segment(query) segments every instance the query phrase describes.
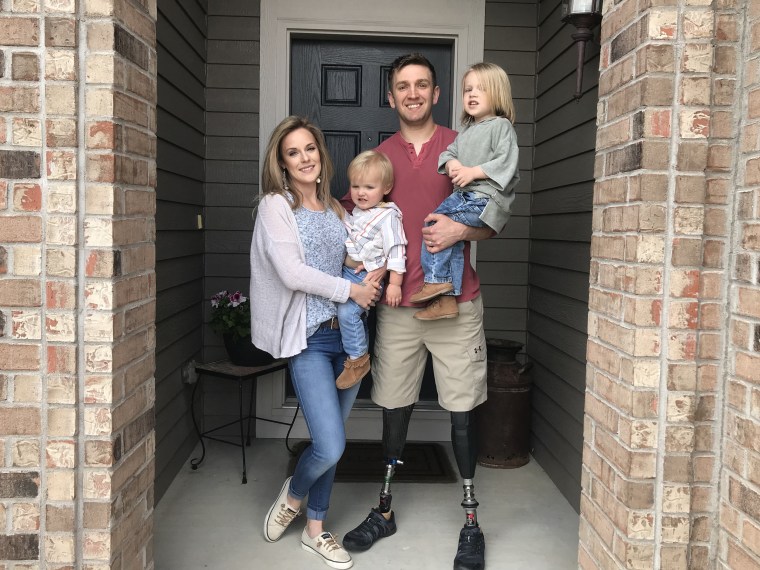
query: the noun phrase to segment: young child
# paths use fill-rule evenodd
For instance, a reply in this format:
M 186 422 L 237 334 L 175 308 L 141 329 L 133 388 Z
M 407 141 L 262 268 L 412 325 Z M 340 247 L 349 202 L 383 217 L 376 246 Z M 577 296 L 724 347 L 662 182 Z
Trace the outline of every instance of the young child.
M 346 239 L 347 255 L 343 269 L 343 277 L 360 284 L 368 272 L 385 266 L 390 272 L 385 294 L 388 305 L 395 307 L 401 302 L 401 285 L 405 268 L 406 238 L 402 227 L 401 212 L 394 203 L 381 201 L 393 188 L 393 170 L 390 160 L 383 154 L 372 149 L 356 156 L 348 166 L 351 199 L 355 206 L 352 213 L 347 215 L 345 221 L 350 236 Z M 368 333 L 364 317 L 367 312 L 350 300 L 338 305 L 337 313 L 344 349 L 348 356 L 343 371 L 336 380 L 338 388 L 345 389 L 355 385 L 369 372 Z
M 518 181 L 518 148 L 515 131 L 512 125 L 515 115 L 508 76 L 502 68 L 492 63 L 477 63 L 467 70 L 462 80 L 463 112 L 461 118 L 464 128 L 439 159 L 439 173 L 449 175 L 454 185 L 454 191 L 435 211 L 463 224 L 474 227 L 489 227 L 498 233 L 502 230 L 514 199 L 514 188 Z M 458 313 L 455 297 L 461 293 L 462 274 L 464 266 L 464 242 L 459 242 L 437 253 L 430 253 L 423 242 L 421 253 L 421 262 L 425 276 L 423 287 L 409 299 L 413 302 L 433 301 L 426 308 L 414 314 L 414 319 L 433 320 L 456 317 Z

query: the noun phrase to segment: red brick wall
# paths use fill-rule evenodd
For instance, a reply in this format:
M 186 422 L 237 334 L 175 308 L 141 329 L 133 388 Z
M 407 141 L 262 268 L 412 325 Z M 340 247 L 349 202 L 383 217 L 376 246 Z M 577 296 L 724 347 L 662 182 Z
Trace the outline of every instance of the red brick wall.
M 720 516 L 721 523 L 719 568 L 760 569 L 760 2 L 748 2 L 740 21 L 726 14 L 722 37 L 738 37 L 742 42 L 742 51 L 735 52 L 735 57 L 725 57 L 725 66 L 738 68 L 735 83 L 722 85 L 720 91 L 727 102 L 732 99 L 740 121 L 733 144 L 736 153 L 733 157 L 727 152 L 715 153 L 716 160 L 730 160 L 730 178 L 725 186 L 735 199 L 732 246 L 734 251 L 729 294 L 729 344 L 725 400 L 724 459 L 721 477 Z
M 0 399 L 0 569 L 18 564 L 38 568 L 152 568 L 150 545 L 152 527 L 155 277 L 154 229 L 156 60 L 155 55 L 155 2 L 135 3 L 106 0 L 41 2 L 37 0 L 3 1 L 0 16 Z
M 741 120 L 735 89 L 747 61 L 739 51 L 744 10 L 753 2 L 742 0 L 623 1 L 606 3 L 603 23 L 591 272 L 587 387 L 579 561 L 581 568 L 714 569 L 721 542 L 714 523 L 717 502 L 728 493 L 721 477 L 723 402 L 729 339 L 724 308 L 735 301 L 731 280 L 734 163 L 737 155 L 735 135 Z

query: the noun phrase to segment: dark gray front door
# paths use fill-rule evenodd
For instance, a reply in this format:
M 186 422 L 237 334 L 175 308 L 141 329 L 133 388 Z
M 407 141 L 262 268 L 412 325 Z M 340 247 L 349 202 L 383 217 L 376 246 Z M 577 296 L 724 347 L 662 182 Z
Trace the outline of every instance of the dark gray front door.
M 346 170 L 349 163 L 359 152 L 374 148 L 398 129 L 397 113 L 389 105 L 387 97 L 387 73 L 391 62 L 398 56 L 415 51 L 423 53 L 434 65 L 441 90 L 440 100 L 434 108 L 434 118 L 437 124 L 450 126 L 451 102 L 451 45 L 300 39 L 294 39 L 291 46 L 291 113 L 309 117 L 323 130 L 328 148 L 335 165 L 336 175 L 332 183 L 333 195 L 341 198 L 348 190 Z
M 333 195 L 340 198 L 348 191 L 347 166 L 356 155 L 365 150 L 374 148 L 398 129 L 397 115 L 388 102 L 387 72 L 392 61 L 401 55 L 412 52 L 422 52 L 434 65 L 441 93 L 433 114 L 436 124 L 449 126 L 452 106 L 452 44 L 423 44 L 407 42 L 365 41 L 353 38 L 349 41 L 305 38 L 293 40 L 291 46 L 291 77 L 290 86 L 291 114 L 306 116 L 316 123 L 324 132 L 327 146 L 334 164 L 336 173 L 331 187 Z M 420 401 L 438 401 L 429 359 Z M 363 380 L 359 395 L 359 399 L 370 399 L 371 374 Z M 370 341 L 374 336 L 374 310 L 370 314 Z

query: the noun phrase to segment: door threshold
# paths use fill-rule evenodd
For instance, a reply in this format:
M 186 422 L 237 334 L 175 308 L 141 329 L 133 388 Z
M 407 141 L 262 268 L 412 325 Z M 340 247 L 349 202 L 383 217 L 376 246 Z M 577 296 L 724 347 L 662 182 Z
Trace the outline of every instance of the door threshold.
M 439 405 L 437 401 L 420 401 L 415 404 L 414 410 L 417 411 L 444 412 L 445 410 Z M 370 410 L 381 410 L 381 407 L 376 404 L 370 399 L 357 399 L 353 405 L 353 409 Z M 292 397 L 288 397 L 283 404 L 282 408 L 290 408 L 295 409 L 298 401 Z

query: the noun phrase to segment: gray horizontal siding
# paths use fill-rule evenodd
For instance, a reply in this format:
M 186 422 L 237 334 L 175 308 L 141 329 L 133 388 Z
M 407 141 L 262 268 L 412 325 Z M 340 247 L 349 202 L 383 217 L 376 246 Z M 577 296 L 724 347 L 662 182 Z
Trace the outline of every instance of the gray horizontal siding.
M 534 364 L 532 443 L 534 456 L 574 507 L 579 508 L 585 378 L 585 355 L 587 334 L 588 290 L 595 139 L 596 85 L 598 78 L 598 49 L 589 44 L 584 72 L 584 95 L 580 101 L 574 101 L 576 49 L 570 36 L 575 30 L 561 22 L 560 0 L 540 0 L 536 87 L 529 269 L 529 292 L 527 330 L 529 358 Z
M 258 193 L 259 113 L 259 63 L 260 3 L 256 0 L 211 0 L 209 4 L 208 25 L 208 74 L 206 90 L 206 191 L 204 215 L 204 264 L 203 319 L 206 324 L 210 317 L 209 297 L 220 290 L 241 290 L 247 297 L 249 289 L 249 253 L 251 239 L 253 202 Z M 203 415 L 207 427 L 229 422 L 237 417 L 237 387 L 233 382 L 204 382 Z M 209 362 L 226 357 L 221 337 L 205 324 L 203 362 Z
M 515 128 L 520 151 L 519 164 L 520 181 L 516 189 L 517 194 L 508 223 L 499 236 L 477 244 L 477 265 L 482 287 L 482 293 L 485 311 L 484 324 L 487 337 L 511 339 L 526 344 L 528 294 L 527 267 L 529 251 L 530 205 L 532 171 L 533 167 L 535 74 L 535 49 L 537 33 L 537 4 L 535 0 L 524 2 L 513 1 L 501 2 L 487 0 L 485 9 L 484 60 L 502 66 L 509 75 L 516 112 Z
M 191 388 L 181 382 L 181 368 L 190 361 L 199 359 L 202 351 L 203 237 L 197 226 L 197 217 L 202 214 L 205 175 L 204 166 L 205 144 L 205 47 L 206 27 L 205 3 L 194 0 L 159 0 L 157 25 L 158 89 L 157 128 L 158 133 L 157 156 L 156 268 L 157 280 L 156 353 L 156 464 L 155 497 L 158 502 L 197 441 L 189 412 Z
M 243 0 L 215 0 L 209 3 L 208 31 L 209 47 L 207 102 L 207 143 L 206 147 L 207 189 L 205 216 L 206 287 L 205 294 L 207 299 L 220 288 L 224 289 L 239 288 L 247 294 L 249 284 L 241 279 L 249 276 L 248 253 L 252 228 L 252 207 L 254 198 L 258 194 L 259 110 L 259 2 Z M 220 343 L 211 334 L 206 346 L 215 346 Z

